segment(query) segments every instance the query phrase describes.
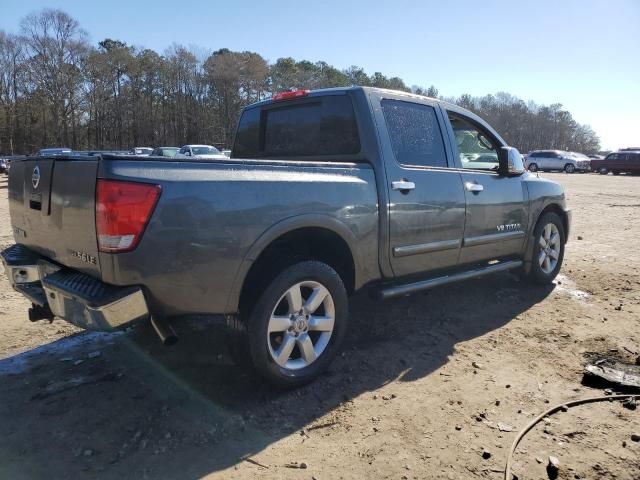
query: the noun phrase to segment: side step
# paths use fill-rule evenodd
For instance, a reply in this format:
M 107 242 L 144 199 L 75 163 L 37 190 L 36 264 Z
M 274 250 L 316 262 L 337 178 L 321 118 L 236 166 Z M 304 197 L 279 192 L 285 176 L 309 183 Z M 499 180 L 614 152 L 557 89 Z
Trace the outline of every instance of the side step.
M 384 300 L 391 298 L 429 289 L 439 286 L 460 281 L 517 268 L 523 265 L 522 260 L 510 260 L 462 272 L 410 283 L 390 286 L 380 288 L 376 293 L 377 298 Z

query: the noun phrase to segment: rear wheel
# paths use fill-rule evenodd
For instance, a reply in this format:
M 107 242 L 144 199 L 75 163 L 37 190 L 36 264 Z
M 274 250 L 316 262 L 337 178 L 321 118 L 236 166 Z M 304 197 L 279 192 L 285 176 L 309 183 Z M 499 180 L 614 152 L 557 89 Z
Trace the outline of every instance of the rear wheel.
M 303 261 L 290 266 L 277 275 L 260 295 L 246 322 L 249 360 L 260 374 L 272 383 L 284 387 L 296 387 L 312 381 L 327 368 L 339 349 L 346 331 L 348 318 L 348 300 L 345 286 L 337 272 L 327 264 L 316 261 Z
M 535 243 L 532 252 L 531 265 L 531 269 L 529 273 L 529 279 L 540 284 L 547 284 L 553 281 L 559 272 L 563 262 L 565 243 L 565 236 L 564 227 L 561 219 L 556 213 L 548 212 L 543 215 L 539 220 L 534 231 L 534 239 Z
M 538 171 L 538 167 L 536 163 L 533 163 L 529 164 L 528 170 L 532 172 L 536 172 Z
M 569 163 L 564 166 L 564 171 L 569 174 L 570 174 L 574 173 L 576 169 L 574 164 Z

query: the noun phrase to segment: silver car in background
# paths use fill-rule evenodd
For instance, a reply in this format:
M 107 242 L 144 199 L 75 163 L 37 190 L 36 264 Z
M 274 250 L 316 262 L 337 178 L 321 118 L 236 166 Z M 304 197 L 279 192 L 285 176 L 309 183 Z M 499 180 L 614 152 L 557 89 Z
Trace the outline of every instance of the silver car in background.
M 185 158 L 214 159 L 223 160 L 229 159 L 224 155 L 215 147 L 210 145 L 184 145 L 173 158 Z
M 567 173 L 573 173 L 577 171 L 586 172 L 590 171 L 590 159 L 586 156 L 580 153 L 557 150 L 537 150 L 529 153 L 527 157 L 527 167 L 531 172 L 540 171 L 564 171 Z

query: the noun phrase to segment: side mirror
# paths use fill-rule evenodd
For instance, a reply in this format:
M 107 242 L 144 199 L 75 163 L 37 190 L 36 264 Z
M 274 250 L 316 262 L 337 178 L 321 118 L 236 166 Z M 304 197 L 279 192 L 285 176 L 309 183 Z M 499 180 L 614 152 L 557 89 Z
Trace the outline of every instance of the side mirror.
M 499 169 L 499 174 L 507 176 L 515 176 L 523 174 L 526 170 L 524 164 L 523 157 L 515 147 L 503 147 L 498 151 Z

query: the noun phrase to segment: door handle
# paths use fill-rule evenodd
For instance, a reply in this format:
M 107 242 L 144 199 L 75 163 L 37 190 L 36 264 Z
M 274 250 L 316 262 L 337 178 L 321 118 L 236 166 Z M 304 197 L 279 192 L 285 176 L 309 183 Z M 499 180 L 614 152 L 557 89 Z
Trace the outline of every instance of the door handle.
M 470 182 L 466 182 L 465 185 L 465 189 L 470 192 L 477 193 L 482 192 L 484 188 L 483 185 L 476 183 Z
M 404 180 L 393 181 L 392 184 L 392 189 L 395 190 L 401 191 L 403 193 L 408 193 L 408 191 L 415 189 L 415 183 L 402 179 Z

